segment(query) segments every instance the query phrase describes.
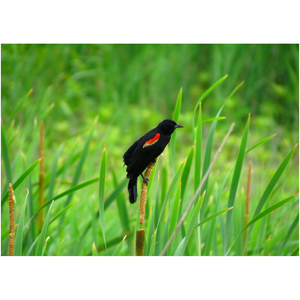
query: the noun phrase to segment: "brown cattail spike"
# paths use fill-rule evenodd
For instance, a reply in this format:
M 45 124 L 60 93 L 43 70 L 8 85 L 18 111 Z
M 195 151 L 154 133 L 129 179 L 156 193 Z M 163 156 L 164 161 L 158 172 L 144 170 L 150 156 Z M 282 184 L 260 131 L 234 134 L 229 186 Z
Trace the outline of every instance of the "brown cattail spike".
M 145 234 L 145 230 L 143 229 L 138 229 L 136 235 L 136 256 L 144 256 L 144 246 Z
M 140 215 L 139 222 L 140 226 L 143 226 L 145 217 L 145 211 L 147 195 L 147 185 L 143 180 L 140 202 Z M 145 230 L 141 228 L 137 230 L 136 235 L 136 256 L 143 256 L 144 254 L 144 250 Z M 154 164 L 152 161 L 148 166 L 144 176 L 147 180 L 149 180 Z
M 9 217 L 10 221 L 9 226 L 9 245 L 8 254 L 9 256 L 13 256 L 14 254 L 14 244 L 15 228 L 15 224 L 14 207 L 15 199 L 13 187 L 11 183 L 9 185 Z

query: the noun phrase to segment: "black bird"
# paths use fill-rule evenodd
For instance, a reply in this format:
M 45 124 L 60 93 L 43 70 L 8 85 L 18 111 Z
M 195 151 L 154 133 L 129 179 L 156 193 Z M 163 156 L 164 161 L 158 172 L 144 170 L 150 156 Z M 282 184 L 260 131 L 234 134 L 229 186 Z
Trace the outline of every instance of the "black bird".
M 184 127 L 172 120 L 167 119 L 158 124 L 158 126 L 147 133 L 139 139 L 127 150 L 123 156 L 124 163 L 127 167 L 127 178 L 129 178 L 128 189 L 129 195 L 129 199 L 130 203 L 135 203 L 137 198 L 137 179 L 140 174 L 143 178 L 143 179 L 146 184 L 148 183 L 146 179 L 142 173 L 147 167 L 151 162 L 156 162 L 156 158 L 161 154 L 169 142 L 172 134 L 176 128 Z

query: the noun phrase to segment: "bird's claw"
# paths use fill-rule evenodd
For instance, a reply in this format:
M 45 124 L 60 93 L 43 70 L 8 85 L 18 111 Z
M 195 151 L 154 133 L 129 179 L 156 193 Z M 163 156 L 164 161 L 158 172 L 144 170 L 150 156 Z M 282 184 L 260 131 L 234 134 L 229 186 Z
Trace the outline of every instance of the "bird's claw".
M 148 186 L 149 179 L 147 179 L 142 173 L 141 175 L 143 179 L 143 182 Z

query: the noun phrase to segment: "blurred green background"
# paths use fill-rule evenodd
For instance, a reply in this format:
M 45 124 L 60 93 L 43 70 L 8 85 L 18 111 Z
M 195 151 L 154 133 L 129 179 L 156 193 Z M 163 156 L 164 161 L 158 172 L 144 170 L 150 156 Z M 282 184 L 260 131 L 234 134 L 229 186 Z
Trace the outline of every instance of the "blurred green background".
M 244 80 L 243 85 L 233 97 L 227 102 L 221 115 L 226 116 L 225 120 L 220 121 L 215 136 L 217 148 L 232 122 L 236 123 L 234 132 L 216 166 L 221 172 L 220 179 L 234 163 L 234 156 L 249 113 L 251 113 L 251 135 L 249 139 L 249 146 L 276 132 L 278 136 L 251 155 L 258 182 L 263 178 L 271 176 L 288 151 L 298 142 L 299 130 L 299 45 L 212 44 L 190 45 L 158 45 L 152 44 L 130 45 L 31 45 L 1 45 L 1 118 L 6 130 L 6 135 L 12 167 L 12 175 L 15 181 L 21 172 L 39 157 L 38 142 L 40 120 L 45 122 L 45 168 L 50 174 L 55 154 L 60 145 L 64 143 L 59 162 L 65 161 L 72 151 L 82 151 L 90 129 L 98 115 L 98 121 L 86 161 L 79 182 L 98 177 L 100 160 L 104 144 L 107 148 L 109 173 L 113 168 L 120 182 L 125 176 L 122 159 L 122 155 L 135 140 L 158 124 L 163 119 L 172 118 L 177 96 L 181 86 L 183 90 L 183 98 L 179 122 L 185 126 L 185 130 L 177 133 L 176 152 L 176 167 L 184 160 L 193 144 L 192 129 L 193 110 L 201 94 L 224 75 L 228 74 L 228 78 L 202 103 L 203 119 L 214 117 L 226 99 L 235 87 Z M 298 179 L 298 148 L 289 170 L 293 176 L 290 181 L 285 182 L 284 189 L 293 193 Z M 97 187 L 88 187 L 93 201 L 78 204 L 78 208 L 97 210 Z M 88 220 L 84 221 L 84 215 L 75 214 L 70 220 L 80 220 L 80 226 L 72 229 L 80 233 Z M 23 104 L 17 114 L 10 118 L 21 100 L 32 88 L 33 92 Z M 66 171 L 64 181 L 66 185 L 71 183 L 75 167 Z M 2 161 L 1 175 L 2 193 L 7 180 Z M 113 190 L 112 178 L 108 175 L 106 195 Z M 203 140 L 205 144 L 210 124 L 203 125 Z M 129 215 L 135 215 L 137 207 L 129 206 Z M 87 253 L 75 247 L 73 255 Z M 32 183 L 38 182 L 38 174 L 32 174 Z M 65 190 L 61 182 L 57 187 L 57 192 Z M 86 196 L 84 191 L 77 195 L 79 199 Z M 2 223 L 2 231 L 7 229 L 7 223 Z M 2 208 L 3 215 L 7 214 L 7 207 Z M 20 189 L 20 196 L 23 200 L 24 190 Z M 121 235 L 121 231 L 116 229 L 114 235 Z M 97 231 L 87 244 L 91 243 Z
M 115 134 L 128 137 L 128 141 L 132 140 L 127 129 L 135 136 L 154 126 L 162 119 L 172 116 L 175 102 L 179 89 L 183 88 L 182 112 L 185 122 L 189 120 L 196 102 L 204 91 L 225 74 L 229 75 L 227 81 L 217 89 L 209 100 L 203 102 L 203 113 L 209 116 L 214 115 L 224 100 L 241 81 L 245 81 L 245 85 L 233 99 L 227 103 L 224 112 L 229 122 L 235 121 L 239 128 L 250 111 L 256 121 L 254 126 L 268 130 L 273 133 L 279 125 L 282 130 L 287 129 L 294 141 L 298 135 L 298 99 L 299 49 L 298 45 L 150 45 L 2 45 L 2 118 L 4 122 L 9 117 L 19 100 L 32 88 L 34 92 L 21 113 L 16 116 L 16 123 L 21 124 L 27 122 L 28 118 L 37 116 L 52 103 L 56 104 L 47 118 L 49 139 L 54 143 L 58 143 L 71 134 L 88 126 L 98 114 L 101 125 L 118 124 Z

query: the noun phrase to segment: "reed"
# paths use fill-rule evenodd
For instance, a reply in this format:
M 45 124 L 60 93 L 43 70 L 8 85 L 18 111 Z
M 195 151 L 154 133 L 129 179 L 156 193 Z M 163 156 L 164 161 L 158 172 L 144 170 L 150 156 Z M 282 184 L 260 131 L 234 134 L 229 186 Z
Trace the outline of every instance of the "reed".
M 13 187 L 11 183 L 9 185 L 9 227 L 9 242 L 8 255 L 10 256 L 14 256 L 14 249 L 15 243 L 14 245 L 15 233 L 15 215 L 14 211 L 15 197 Z
M 147 194 L 147 185 L 143 180 L 140 200 L 139 221 L 139 225 L 141 227 L 137 230 L 136 235 L 136 256 L 144 256 L 145 240 L 145 231 L 144 227 L 145 213 Z M 149 181 L 154 165 L 152 161 L 148 166 L 145 173 L 145 178 Z

